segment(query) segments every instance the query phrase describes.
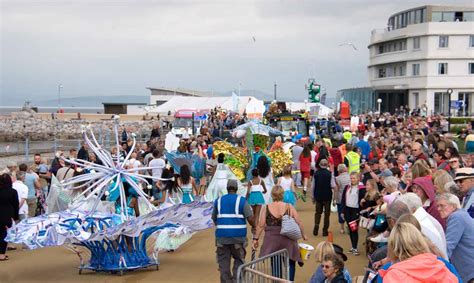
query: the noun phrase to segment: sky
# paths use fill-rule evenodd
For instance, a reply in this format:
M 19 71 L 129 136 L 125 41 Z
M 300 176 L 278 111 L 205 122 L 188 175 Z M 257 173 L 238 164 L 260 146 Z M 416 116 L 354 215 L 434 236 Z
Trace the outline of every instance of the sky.
M 149 95 L 148 87 L 184 88 L 205 91 L 223 92 L 238 88 L 259 90 L 271 94 L 276 81 L 278 98 L 294 101 L 303 101 L 307 96 L 305 89 L 308 78 L 314 78 L 327 92 L 329 96 L 334 96 L 338 89 L 367 86 L 368 46 L 372 29 L 385 28 L 389 15 L 417 6 L 426 5 L 426 1 L 406 0 L 311 0 L 119 0 L 0 0 L 1 19 L 0 58 L 0 106 L 14 100 L 55 99 L 58 95 L 58 85 L 62 84 L 61 97 L 120 95 Z M 446 0 L 445 4 L 472 4 L 472 0 Z M 338 46 L 349 41 L 359 50 L 347 45 Z

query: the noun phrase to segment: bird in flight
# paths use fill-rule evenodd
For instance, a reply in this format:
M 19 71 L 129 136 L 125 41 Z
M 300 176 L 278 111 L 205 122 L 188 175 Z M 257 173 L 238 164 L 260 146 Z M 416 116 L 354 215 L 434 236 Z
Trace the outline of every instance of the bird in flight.
M 356 51 L 358 50 L 354 44 L 350 42 L 345 42 L 347 43 L 342 43 L 338 45 L 341 46 L 350 46 Z

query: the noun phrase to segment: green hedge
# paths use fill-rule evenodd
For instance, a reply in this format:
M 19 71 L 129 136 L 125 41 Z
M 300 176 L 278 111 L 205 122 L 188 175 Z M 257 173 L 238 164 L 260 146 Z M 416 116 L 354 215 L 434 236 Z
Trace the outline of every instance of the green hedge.
M 456 133 L 460 132 L 462 128 L 467 128 L 467 125 L 461 125 L 457 124 L 455 125 L 451 125 L 450 130 L 451 133 Z
M 451 124 L 465 124 L 470 123 L 470 122 L 472 119 L 468 117 L 451 117 L 450 120 Z

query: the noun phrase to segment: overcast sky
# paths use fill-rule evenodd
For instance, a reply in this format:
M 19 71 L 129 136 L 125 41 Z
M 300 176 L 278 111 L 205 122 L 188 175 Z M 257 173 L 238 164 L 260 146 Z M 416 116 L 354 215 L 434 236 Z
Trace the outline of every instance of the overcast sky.
M 371 29 L 384 28 L 390 15 L 402 10 L 426 4 L 426 1 L 406 0 L 383 1 L 379 0 L 327 0 L 267 0 L 164 1 L 140 0 L 29 0 L 1 0 L 1 103 L 11 98 L 56 99 L 58 85 L 63 83 L 62 97 L 101 95 L 148 95 L 147 87 L 176 87 L 208 91 L 226 91 L 237 88 L 240 80 L 243 89 L 255 89 L 273 94 L 273 82 L 278 82 L 278 96 L 301 101 L 306 98 L 305 85 L 309 77 L 314 77 L 332 95 L 342 88 L 367 86 L 368 45 Z M 472 4 L 472 0 L 448 0 L 449 4 Z M 359 50 L 355 51 L 349 46 L 338 46 L 344 42 L 352 42 Z

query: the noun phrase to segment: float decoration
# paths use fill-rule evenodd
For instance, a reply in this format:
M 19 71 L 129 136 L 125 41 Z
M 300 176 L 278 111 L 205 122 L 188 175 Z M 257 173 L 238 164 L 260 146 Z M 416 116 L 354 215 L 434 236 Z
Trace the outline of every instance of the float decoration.
M 147 239 L 155 237 L 164 229 L 168 229 L 167 234 L 174 231 L 177 238 L 174 242 L 176 247 L 189 239 L 193 232 L 213 227 L 211 216 L 213 208 L 212 203 L 202 202 L 195 202 L 188 204 L 179 204 L 158 211 L 150 202 L 137 181 L 141 181 L 148 184 L 147 179 L 160 180 L 164 179 L 140 174 L 141 170 L 153 169 L 154 167 L 126 168 L 126 164 L 130 157 L 136 142 L 134 135 L 132 149 L 124 159 L 114 156 L 99 145 L 92 132 L 89 128 L 90 139 L 86 131 L 83 131 L 84 140 L 103 163 L 99 165 L 83 160 L 65 160 L 88 173 L 73 177 L 59 184 L 55 183 L 55 192 L 57 197 L 61 199 L 61 203 L 50 199 L 51 203 L 67 205 L 70 200 L 63 190 L 75 191 L 74 197 L 67 210 L 42 215 L 24 220 L 8 229 L 6 240 L 8 242 L 27 245 L 30 249 L 64 245 L 75 252 L 80 258 L 79 274 L 83 269 L 124 274 L 123 271 L 145 268 L 151 266 L 159 267 L 158 250 L 149 253 L 146 247 Z M 151 212 L 135 217 L 123 212 L 127 206 L 122 178 L 137 192 L 139 202 Z M 117 201 L 121 212 L 117 215 L 114 208 L 103 204 L 102 199 L 109 191 L 119 189 Z M 85 247 L 91 255 L 88 263 L 84 263 L 82 255 L 78 250 L 77 246 Z M 114 128 L 117 150 L 120 148 L 118 133 L 118 116 Z M 179 229 L 180 233 L 175 233 Z

